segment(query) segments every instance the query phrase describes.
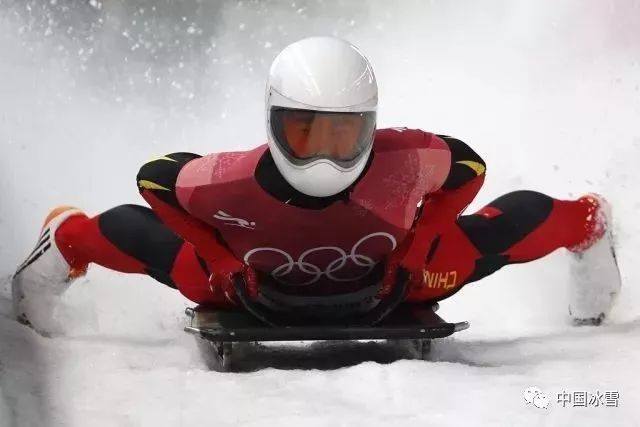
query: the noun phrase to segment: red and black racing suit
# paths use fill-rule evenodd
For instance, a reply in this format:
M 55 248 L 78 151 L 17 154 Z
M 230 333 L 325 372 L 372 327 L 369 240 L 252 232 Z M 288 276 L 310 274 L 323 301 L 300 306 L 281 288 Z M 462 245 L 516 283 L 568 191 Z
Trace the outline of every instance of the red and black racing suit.
M 210 229 L 184 211 L 175 196 L 175 182 L 183 165 L 201 156 L 191 153 L 173 153 L 143 165 L 137 176 L 138 189 L 152 208 L 129 204 L 118 206 L 92 218 L 72 217 L 57 230 L 56 240 L 69 264 L 95 263 L 120 272 L 145 274 L 170 287 L 179 289 L 183 283 L 208 289 L 210 272 L 204 257 L 196 251 L 199 242 L 183 240 L 165 224 L 167 218 L 192 230 L 191 235 L 205 240 L 215 238 Z M 448 297 L 469 283 L 477 281 L 506 265 L 526 262 L 540 258 L 559 248 L 577 246 L 587 238 L 588 207 L 580 201 L 559 200 L 535 191 L 516 191 L 501 196 L 475 213 L 461 216 L 449 227 L 442 230 L 424 256 L 426 264 L 422 286 L 411 290 L 407 297 L 409 301 L 437 301 Z M 321 209 L 339 201 L 348 201 L 349 189 L 334 196 L 318 198 L 302 194 L 289 185 L 280 174 L 267 150 L 255 170 L 255 178 L 268 193 L 281 201 L 306 209 Z M 455 138 L 441 136 L 451 151 L 451 169 L 440 191 L 453 193 L 461 188 L 469 188 L 474 198 L 484 179 L 484 161 L 466 144 Z M 207 296 L 206 301 L 191 297 L 198 303 L 218 303 L 224 306 L 232 304 L 222 297 Z M 482 173 L 467 166 L 469 162 L 482 167 Z

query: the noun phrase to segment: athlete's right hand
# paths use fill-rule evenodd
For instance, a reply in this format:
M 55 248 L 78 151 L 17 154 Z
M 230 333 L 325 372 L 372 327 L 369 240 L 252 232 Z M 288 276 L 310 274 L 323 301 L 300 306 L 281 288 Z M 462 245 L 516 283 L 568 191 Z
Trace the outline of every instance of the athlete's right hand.
M 213 261 L 208 263 L 211 274 L 209 278 L 209 287 L 212 292 L 218 294 L 222 294 L 229 300 L 233 302 L 237 302 L 235 290 L 233 284 L 233 279 L 236 274 L 241 274 L 246 284 L 248 296 L 253 300 L 257 299 L 258 295 L 257 273 L 254 268 L 236 259 L 232 254 L 228 254 Z

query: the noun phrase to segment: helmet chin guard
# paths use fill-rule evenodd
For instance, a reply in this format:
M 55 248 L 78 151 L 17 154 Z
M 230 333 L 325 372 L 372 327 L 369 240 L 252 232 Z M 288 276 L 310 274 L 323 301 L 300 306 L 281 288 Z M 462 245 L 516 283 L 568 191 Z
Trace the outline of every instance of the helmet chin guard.
M 301 40 L 286 47 L 275 59 L 271 67 L 266 92 L 266 116 L 268 145 L 276 166 L 287 182 L 297 190 L 310 196 L 327 197 L 343 191 L 356 181 L 366 166 L 371 151 L 375 133 L 377 100 L 377 84 L 370 64 L 358 49 L 346 41 L 332 37 L 314 37 Z
M 355 165 L 348 169 L 341 168 L 332 161 L 325 159 L 319 159 L 303 166 L 296 166 L 291 164 L 284 156 L 280 150 L 271 150 L 272 156 L 277 167 L 289 184 L 297 190 L 307 195 L 315 197 L 326 197 L 334 195 L 346 189 L 358 179 L 365 167 L 371 150 L 371 146 L 360 157 Z

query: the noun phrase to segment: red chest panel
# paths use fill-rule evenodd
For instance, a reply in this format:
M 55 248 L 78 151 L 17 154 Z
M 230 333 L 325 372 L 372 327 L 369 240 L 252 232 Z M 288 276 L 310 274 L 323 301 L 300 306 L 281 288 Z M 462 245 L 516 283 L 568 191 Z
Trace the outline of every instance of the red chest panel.
M 270 274 L 278 285 L 288 293 L 307 295 L 335 294 L 353 291 L 371 284 L 370 273 L 405 237 L 414 220 L 418 203 L 424 195 L 439 188 L 449 171 L 451 154 L 440 139 L 419 131 L 380 130 L 374 144 L 374 159 L 365 176 L 359 181 L 348 202 L 337 202 L 321 210 L 304 209 L 281 202 L 264 191 L 254 179 L 255 166 L 268 148 L 264 145 L 250 151 L 214 154 L 189 162 L 180 174 L 177 187 L 179 201 L 191 214 L 215 227 L 233 253 L 262 272 Z

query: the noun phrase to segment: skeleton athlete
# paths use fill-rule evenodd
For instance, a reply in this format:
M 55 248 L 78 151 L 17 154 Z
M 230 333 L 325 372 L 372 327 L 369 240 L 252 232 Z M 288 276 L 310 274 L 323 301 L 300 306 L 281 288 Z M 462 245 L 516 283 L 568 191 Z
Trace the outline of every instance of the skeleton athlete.
M 411 303 L 432 303 L 448 297 L 506 265 L 533 261 L 563 247 L 573 252 L 577 275 L 570 311 L 575 320 L 600 319 L 608 313 L 620 280 L 607 280 L 617 273 L 611 246 L 611 216 L 604 198 L 591 194 L 572 200 L 561 200 L 533 191 L 508 192 L 473 214 L 461 215 L 484 184 L 486 162 L 465 143 L 454 137 L 405 128 L 376 129 L 377 83 L 370 63 L 356 47 L 340 39 L 317 36 L 288 45 L 275 59 L 269 73 L 266 97 L 267 143 L 247 151 L 213 153 L 205 156 L 182 152 L 167 154 L 143 165 L 136 178 L 139 191 L 150 207 L 124 204 L 92 217 L 73 207 L 55 208 L 47 218 L 36 248 L 18 269 L 12 283 L 17 318 L 41 329 L 47 321 L 31 302 L 44 295 L 58 295 L 93 262 L 118 272 L 145 274 L 178 291 L 195 303 L 226 309 L 242 309 L 232 283 L 233 275 L 243 275 L 250 300 L 268 310 L 296 318 L 325 318 L 366 313 L 390 295 L 400 268 L 408 273 L 409 281 L 404 300 Z M 605 269 L 593 269 L 594 260 Z

